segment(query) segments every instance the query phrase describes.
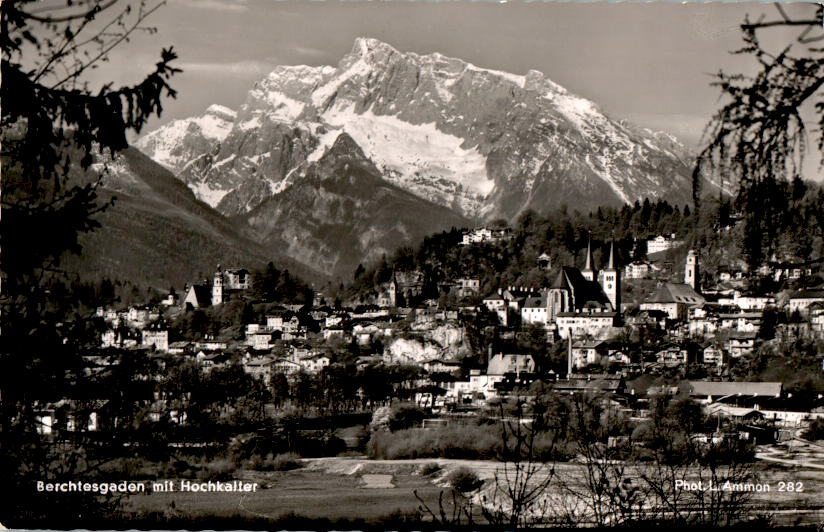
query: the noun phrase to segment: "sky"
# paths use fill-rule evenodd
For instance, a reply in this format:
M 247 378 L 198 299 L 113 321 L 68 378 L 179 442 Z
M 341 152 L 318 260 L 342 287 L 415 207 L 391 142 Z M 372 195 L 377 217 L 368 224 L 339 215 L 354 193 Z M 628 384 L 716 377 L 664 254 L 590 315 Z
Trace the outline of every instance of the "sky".
M 162 47 L 174 46 L 180 57 L 176 65 L 185 71 L 172 79 L 179 98 L 167 102 L 162 117 L 149 123 L 149 130 L 172 119 L 200 114 L 213 102 L 237 109 L 254 83 L 278 65 L 336 65 L 359 36 L 378 38 L 400 50 L 424 54 L 436 52 L 468 61 L 478 66 L 522 74 L 533 68 L 569 90 L 596 102 L 609 116 L 673 134 L 691 148 L 698 145 L 704 126 L 720 103 L 718 89 L 710 86 L 712 75 L 721 69 L 731 72 L 750 71 L 752 67 L 743 57 L 729 53 L 741 45 L 739 25 L 748 13 L 753 20 L 762 14 L 774 19 L 778 13 L 770 3 L 645 3 L 451 2 L 397 1 L 393 2 L 236 0 L 170 0 L 147 21 L 158 30 L 153 34 L 138 34 L 115 50 L 109 63 L 92 73 L 91 81 L 137 82 L 154 66 Z M 774 28 L 766 38 L 777 44 L 790 42 L 796 34 Z M 808 4 L 787 5 L 789 14 L 808 15 L 813 7 Z

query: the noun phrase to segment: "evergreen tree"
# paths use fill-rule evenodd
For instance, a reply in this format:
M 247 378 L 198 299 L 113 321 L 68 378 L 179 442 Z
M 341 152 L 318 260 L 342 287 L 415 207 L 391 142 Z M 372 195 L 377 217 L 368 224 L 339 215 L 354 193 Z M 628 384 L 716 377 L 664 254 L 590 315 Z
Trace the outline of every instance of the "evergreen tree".
M 1 239 L 3 248 L 2 335 L 0 339 L 0 420 L 3 446 L 0 474 L 9 485 L 5 493 L 3 523 L 15 527 L 44 527 L 40 518 L 47 514 L 53 527 L 66 527 L 97 517 L 106 509 L 97 498 L 57 496 L 35 492 L 35 480 L 79 480 L 103 460 L 87 443 L 85 433 L 78 433 L 58 457 L 39 433 L 38 410 L 48 403 L 76 395 L 93 385 L 84 375 L 79 359 L 85 342 L 57 325 L 67 317 L 59 312 L 48 313 L 47 281 L 60 275 L 61 256 L 81 251 L 77 236 L 99 227 L 93 216 L 106 207 L 95 196 L 99 179 L 86 180 L 97 153 L 110 158 L 127 147 L 127 132 L 139 132 L 151 115 L 160 114 L 162 97 L 175 95 L 167 80 L 179 70 L 170 65 L 176 56 L 172 49 L 163 50 L 154 70 L 139 85 L 117 88 L 109 84 L 94 92 L 83 84 L 83 74 L 105 61 L 110 50 L 143 26 L 144 19 L 156 9 L 141 1 L 133 6 L 107 0 L 67 1 L 61 5 L 44 6 L 32 0 L 0 3 L 0 46 L 2 50 L 2 150 L 3 182 Z
M 707 128 L 708 133 L 706 143 L 699 155 L 693 174 L 693 199 L 697 210 L 701 205 L 705 180 L 720 178 L 724 184 L 736 191 L 738 203 L 745 216 L 745 255 L 751 269 L 757 268 L 773 249 L 776 233 L 775 221 L 782 207 L 773 195 L 782 185 L 800 178 L 807 141 L 807 129 L 802 109 L 808 104 L 814 109 L 818 130 L 817 146 L 820 163 L 824 164 L 824 107 L 820 102 L 824 92 L 824 50 L 819 43 L 823 38 L 824 6 L 810 4 L 806 14 L 797 18 L 790 18 L 780 4 L 776 4 L 780 17 L 752 22 L 747 18 L 741 26 L 743 46 L 735 53 L 753 58 L 761 69 L 753 76 L 720 72 L 716 77 L 714 85 L 720 88 L 725 104 L 716 112 Z M 772 49 L 760 39 L 773 28 L 798 29 L 797 39 L 787 45 Z

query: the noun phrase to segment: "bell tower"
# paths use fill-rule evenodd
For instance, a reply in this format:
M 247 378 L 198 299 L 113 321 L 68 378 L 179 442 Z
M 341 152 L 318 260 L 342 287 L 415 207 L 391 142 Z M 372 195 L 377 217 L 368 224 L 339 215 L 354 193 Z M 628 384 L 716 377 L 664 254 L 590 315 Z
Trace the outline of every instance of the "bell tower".
M 213 281 L 212 292 L 212 305 L 222 304 L 223 300 L 223 276 L 220 265 L 218 263 L 217 270 L 214 275 Z
M 610 251 L 608 263 L 606 267 L 601 273 L 600 278 L 603 291 L 607 296 L 613 308 L 617 312 L 621 312 L 621 270 L 616 267 L 616 261 L 614 245 L 614 239 L 610 246 Z
M 696 292 L 700 293 L 699 257 L 697 252 L 691 248 L 687 253 L 684 278 L 684 283 L 692 287 Z

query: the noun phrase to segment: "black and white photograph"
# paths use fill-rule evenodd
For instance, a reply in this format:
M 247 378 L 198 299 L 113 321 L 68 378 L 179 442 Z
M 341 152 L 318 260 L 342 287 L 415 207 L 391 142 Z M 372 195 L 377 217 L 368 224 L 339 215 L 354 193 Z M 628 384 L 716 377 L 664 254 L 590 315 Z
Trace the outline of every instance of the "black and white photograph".
M 778 3 L 276 0 L 0 0 L 0 176 L 0 528 L 55 530 L 438 530 L 501 531 L 568 528 L 654 530 L 824 528 L 824 3 Z

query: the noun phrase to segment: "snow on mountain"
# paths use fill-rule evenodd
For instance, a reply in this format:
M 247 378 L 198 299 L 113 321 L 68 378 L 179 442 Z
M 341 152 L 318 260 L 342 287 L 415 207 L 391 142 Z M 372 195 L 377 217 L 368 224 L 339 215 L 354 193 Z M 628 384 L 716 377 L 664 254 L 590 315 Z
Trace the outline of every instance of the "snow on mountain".
M 341 128 L 353 138 L 382 172 L 385 178 L 404 188 L 418 190 L 423 197 L 437 202 L 445 194 L 443 188 L 426 189 L 430 181 L 445 180 L 454 184 L 452 201 L 466 200 L 462 210 L 469 211 L 476 210 L 495 185 L 486 172 L 486 158 L 475 148 L 465 149 L 461 147 L 463 140 L 438 130 L 435 123 L 415 125 L 401 120 L 391 115 L 375 115 L 370 109 L 360 114 L 354 112 L 353 104 L 337 104 L 322 115 L 325 122 L 332 126 Z
M 352 142 L 386 182 L 470 219 L 512 218 L 527 209 L 545 211 L 566 204 L 582 210 L 602 205 L 616 205 L 646 198 L 665 198 L 677 204 L 691 200 L 690 154 L 674 137 L 610 118 L 594 102 L 574 94 L 534 69 L 523 75 L 488 69 L 437 53 L 425 55 L 402 51 L 375 39 L 359 38 L 336 66 L 279 66 L 253 86 L 238 112 L 212 105 L 201 117 L 175 121 L 141 138 L 136 146 L 172 170 L 203 200 L 226 215 L 246 217 L 271 198 L 302 197 L 288 191 L 310 179 L 340 178 L 319 163 L 344 135 L 348 146 Z M 341 200 L 342 210 L 355 204 Z
M 203 149 L 209 149 L 224 139 L 229 133 L 236 118 L 236 112 L 226 107 L 214 104 L 208 107 L 201 116 L 175 120 L 137 139 L 135 146 L 156 161 L 174 172 L 180 171 L 184 165 L 194 158 L 198 156 Z

